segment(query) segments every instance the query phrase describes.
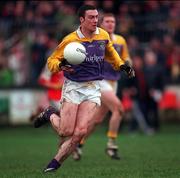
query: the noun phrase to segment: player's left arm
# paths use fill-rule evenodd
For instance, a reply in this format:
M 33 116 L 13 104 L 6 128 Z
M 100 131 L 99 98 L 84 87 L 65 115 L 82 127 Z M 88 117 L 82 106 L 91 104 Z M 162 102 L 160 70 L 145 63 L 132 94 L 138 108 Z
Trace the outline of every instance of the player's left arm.
M 125 64 L 121 66 L 121 70 L 122 69 L 126 72 L 130 79 L 131 78 L 135 76 L 135 72 L 133 68 L 132 67 L 132 61 L 130 57 L 126 41 L 122 36 L 121 38 L 123 47 L 122 50 L 121 57 L 125 62 Z
M 109 37 L 108 36 L 108 40 L 105 51 L 105 60 L 107 60 L 111 65 L 112 63 L 112 65 L 115 70 L 119 70 L 120 66 L 124 64 L 124 61 L 123 60 L 119 55 L 113 46 L 113 45 Z
M 127 74 L 129 78 L 134 77 L 135 75 L 135 73 L 132 67 L 129 62 L 122 59 L 117 52 L 113 46 L 113 45 L 109 37 L 109 34 L 108 37 L 108 44 L 107 42 L 106 48 L 105 59 L 112 64 L 115 70 L 124 70 Z
M 126 41 L 123 37 L 121 37 L 122 39 L 122 50 L 121 57 L 124 61 L 128 61 L 132 66 L 132 61 L 130 57 L 128 47 Z

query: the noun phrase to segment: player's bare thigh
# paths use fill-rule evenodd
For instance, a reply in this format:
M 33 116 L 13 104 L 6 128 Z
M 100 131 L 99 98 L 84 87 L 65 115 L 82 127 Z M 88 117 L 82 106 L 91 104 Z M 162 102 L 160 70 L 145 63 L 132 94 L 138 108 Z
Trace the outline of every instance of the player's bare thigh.
M 107 113 L 109 109 L 108 108 L 103 102 L 99 108 L 98 106 L 96 113 L 94 117 L 94 120 L 95 124 L 98 124 L 102 122 L 105 117 L 105 116 Z
M 103 103 L 112 111 L 116 108 L 121 106 L 121 102 L 120 101 L 116 95 L 113 90 L 108 90 L 110 91 L 102 91 L 101 93 L 102 97 L 101 95 L 102 104 Z
M 86 135 L 86 134 L 88 130 L 94 122 L 94 117 L 93 117 L 97 110 L 97 106 L 98 107 L 96 103 L 89 101 L 86 101 L 82 102 L 79 106 L 79 107 L 77 115 L 77 121 L 75 131 L 75 133 L 73 134 L 78 135 Z
M 63 101 L 62 106 L 61 104 L 60 115 L 60 120 L 59 131 L 62 136 L 71 136 L 73 134 L 75 127 L 76 121 L 76 117 L 78 108 L 78 104 L 71 103 L 66 101 Z

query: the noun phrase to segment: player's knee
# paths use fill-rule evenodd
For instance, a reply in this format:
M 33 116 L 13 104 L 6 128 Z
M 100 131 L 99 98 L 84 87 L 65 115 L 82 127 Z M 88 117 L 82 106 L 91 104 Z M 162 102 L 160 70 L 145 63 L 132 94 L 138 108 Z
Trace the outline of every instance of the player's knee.
M 118 115 L 122 115 L 124 111 L 123 107 L 120 101 L 117 101 L 116 103 L 115 101 L 112 112 L 116 113 Z
M 117 120 L 121 120 L 122 116 L 122 113 L 119 109 L 118 107 L 116 110 L 115 108 L 112 112 L 112 115 L 115 117 L 112 117 L 112 119 Z
M 121 116 L 124 114 L 124 110 L 123 106 L 121 102 L 119 102 L 118 109 Z
M 79 142 L 83 139 L 84 135 L 82 132 L 77 132 L 73 134 L 71 142 L 72 145 L 77 145 L 79 143 L 81 143 Z
M 117 114 L 115 115 L 119 115 L 120 114 L 119 109 L 119 105 L 115 105 L 113 108 L 112 113 Z
M 77 138 L 81 140 L 85 135 L 86 137 L 87 132 L 88 134 L 88 129 L 86 128 L 79 128 L 75 130 L 74 135 L 77 137 L 79 137 Z
M 64 128 L 59 130 L 59 135 L 64 137 L 68 137 L 73 135 L 73 133 L 74 129 L 72 129 L 65 127 L 67 128 Z
M 109 105 L 109 109 L 112 111 L 118 110 L 119 104 L 119 100 L 112 100 L 111 103 L 111 105 Z

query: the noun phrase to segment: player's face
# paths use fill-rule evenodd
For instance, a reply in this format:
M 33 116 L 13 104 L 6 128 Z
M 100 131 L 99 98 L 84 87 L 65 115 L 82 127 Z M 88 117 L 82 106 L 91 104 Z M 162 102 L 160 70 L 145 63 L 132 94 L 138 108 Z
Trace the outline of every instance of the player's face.
M 98 11 L 96 10 L 87 10 L 85 13 L 84 19 L 83 16 L 80 20 L 81 22 L 81 26 L 85 27 L 86 29 L 92 32 L 95 32 L 96 30 L 97 25 L 98 21 Z
M 114 33 L 116 22 L 115 23 L 115 18 L 110 16 L 108 17 L 104 17 L 102 22 L 101 27 L 107 31 L 107 32 L 111 34 Z

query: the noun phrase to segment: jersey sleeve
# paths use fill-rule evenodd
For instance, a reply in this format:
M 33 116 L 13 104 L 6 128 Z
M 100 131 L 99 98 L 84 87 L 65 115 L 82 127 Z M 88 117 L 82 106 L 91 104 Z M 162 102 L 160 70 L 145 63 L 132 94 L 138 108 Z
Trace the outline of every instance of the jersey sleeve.
M 130 61 L 130 58 L 128 49 L 126 41 L 123 37 L 122 39 L 123 43 L 122 54 L 121 58 L 125 61 L 128 61 L 126 60 Z
M 119 55 L 113 46 L 113 44 L 110 39 L 109 35 L 107 34 L 108 41 L 106 47 L 105 55 L 105 59 L 111 64 L 112 64 L 113 68 L 116 70 L 118 70 L 120 66 L 124 64 L 124 62 Z
M 50 56 L 47 61 L 48 67 L 49 70 L 54 73 L 60 71 L 59 64 L 63 61 L 64 57 L 63 53 L 65 46 L 69 43 L 69 39 L 67 38 L 65 38 L 57 47 L 54 51 Z

